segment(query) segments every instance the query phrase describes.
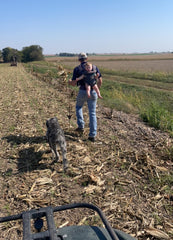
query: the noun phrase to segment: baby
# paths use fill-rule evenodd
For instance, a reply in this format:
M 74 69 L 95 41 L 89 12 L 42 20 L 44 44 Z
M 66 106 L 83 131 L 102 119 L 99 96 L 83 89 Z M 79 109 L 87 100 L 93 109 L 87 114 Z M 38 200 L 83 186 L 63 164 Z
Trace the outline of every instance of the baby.
M 87 62 L 86 64 L 85 62 L 84 68 L 85 66 L 85 70 L 83 74 L 78 78 L 75 79 L 78 81 L 83 79 L 84 80 L 87 93 L 87 96 L 90 97 L 91 86 L 93 90 L 95 90 L 99 98 L 103 98 L 100 93 L 100 91 L 97 85 L 97 80 L 98 76 L 95 71 L 92 71 L 92 64 Z

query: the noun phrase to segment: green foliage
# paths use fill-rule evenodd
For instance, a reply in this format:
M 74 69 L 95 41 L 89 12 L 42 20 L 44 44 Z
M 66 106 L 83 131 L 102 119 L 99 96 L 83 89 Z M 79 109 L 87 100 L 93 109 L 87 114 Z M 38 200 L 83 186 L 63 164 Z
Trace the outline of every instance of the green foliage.
M 22 51 L 22 61 L 24 62 L 39 61 L 43 60 L 44 59 L 43 52 L 42 54 L 43 49 L 38 45 L 32 45 L 28 47 L 24 47 Z
M 173 146 L 169 146 L 166 150 L 165 148 L 165 154 L 167 155 L 168 159 L 170 159 L 173 163 Z
M 29 64 L 31 65 L 28 65 L 32 71 L 32 72 L 41 73 L 39 74 L 44 74 L 48 72 L 49 71 L 49 67 L 37 65 L 31 64 L 33 65 Z
M 165 192 L 169 194 L 170 193 L 172 193 L 172 189 L 171 189 L 173 185 L 173 175 L 171 174 L 165 173 L 161 173 L 160 175 L 159 173 L 159 178 L 157 177 L 153 177 L 155 178 L 151 179 L 151 182 L 153 190 L 156 189 L 156 191 L 158 191 L 158 187 L 159 185 L 161 189 L 162 188 Z
M 118 82 L 106 79 L 104 79 L 103 84 L 101 89 L 101 93 L 104 99 L 104 104 L 108 106 L 113 109 L 114 108 L 117 110 L 126 112 L 127 113 L 139 113 L 141 118 L 151 126 L 161 130 L 168 131 L 172 134 L 173 132 L 173 96 L 172 92 L 160 90 L 153 88 L 147 88 L 141 85 L 132 85 L 129 79 L 129 84 L 127 83 Z
M 0 57 L 1 59 L 1 54 L 5 64 L 6 63 L 16 60 L 14 61 L 21 62 L 19 61 L 26 62 L 35 61 L 39 61 L 44 59 L 43 52 L 42 54 L 43 49 L 38 45 L 32 45 L 28 47 L 24 47 L 22 51 L 18 51 L 17 49 L 12 49 L 14 48 L 7 47 L 3 49 L 2 48 L 2 52 L 0 52 Z
M 9 129 L 10 132 L 14 132 L 16 128 L 16 126 L 12 125 L 11 125 Z
M 146 80 L 150 80 L 160 82 L 169 83 L 173 83 L 173 74 L 171 73 L 160 72 L 150 73 L 135 72 L 125 71 L 118 71 L 103 69 L 102 67 L 101 71 L 104 75 L 105 74 L 116 76 L 119 76 L 131 78 L 138 79 Z
M 123 91 L 120 85 L 116 88 L 113 86 L 104 84 L 104 86 L 101 91 L 104 98 L 104 104 L 108 106 L 112 109 L 117 109 L 115 110 L 123 111 L 127 113 L 136 112 L 135 107 L 135 106 L 130 103 L 127 98 L 128 98 L 126 94 Z
M 57 67 L 46 64 L 48 63 L 44 61 L 42 62 L 39 61 L 39 64 L 38 62 L 26 63 L 25 66 L 28 70 L 28 71 L 32 71 L 32 73 L 47 74 L 48 77 L 57 78 L 59 77 Z
M 13 61 L 15 57 L 16 62 L 17 61 L 21 61 L 21 52 L 16 49 L 15 49 L 8 47 L 3 49 L 2 50 L 2 57 L 4 62 L 7 63 Z
M 149 105 L 142 107 L 141 106 L 140 115 L 144 121 L 149 123 L 152 126 L 158 129 L 164 130 L 168 130 L 171 132 L 173 132 L 173 118 L 172 114 L 169 113 L 167 109 L 165 109 L 159 105 L 159 104 L 155 102 L 151 102 Z

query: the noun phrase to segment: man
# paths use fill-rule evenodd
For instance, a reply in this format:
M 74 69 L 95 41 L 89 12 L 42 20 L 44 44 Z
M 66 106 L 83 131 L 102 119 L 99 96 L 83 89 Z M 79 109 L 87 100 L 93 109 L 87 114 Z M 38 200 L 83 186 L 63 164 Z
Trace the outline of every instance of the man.
M 78 59 L 80 63 L 80 65 L 74 68 L 73 73 L 72 79 L 69 80 L 69 84 L 73 86 L 77 85 L 79 86 L 79 90 L 76 103 L 76 114 L 78 127 L 76 130 L 80 132 L 84 131 L 85 124 L 83 116 L 83 111 L 82 109 L 85 102 L 87 102 L 89 113 L 89 124 L 90 130 L 88 140 L 94 142 L 97 134 L 97 123 L 96 112 L 97 94 L 93 89 L 91 89 L 90 98 L 88 98 L 85 86 L 85 83 L 83 79 L 79 81 L 75 79 L 78 78 L 83 74 L 84 70 L 84 66 L 87 61 L 87 57 L 86 53 L 81 53 L 79 54 Z M 98 75 L 98 79 L 97 84 L 99 88 L 101 87 L 102 83 L 102 77 L 100 72 L 98 68 L 94 65 L 93 66 L 94 69 Z

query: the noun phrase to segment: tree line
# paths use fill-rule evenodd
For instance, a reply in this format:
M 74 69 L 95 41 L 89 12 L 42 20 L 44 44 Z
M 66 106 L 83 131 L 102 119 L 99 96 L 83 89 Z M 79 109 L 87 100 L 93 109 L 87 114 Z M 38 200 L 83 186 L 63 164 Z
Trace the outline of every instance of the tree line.
M 61 52 L 63 53 L 56 54 L 56 56 L 67 57 L 71 57 L 78 56 L 78 52 L 77 54 L 75 53 Z M 87 53 L 86 52 L 87 56 L 92 55 L 97 55 L 94 53 Z
M 5 49 L 0 50 L 0 59 L 2 59 L 4 63 L 13 62 L 13 61 L 20 62 L 24 62 L 39 61 L 44 59 L 43 50 L 41 46 L 37 45 L 30 45 L 32 46 L 24 47 L 23 47 L 22 51 L 8 47 L 4 48 Z

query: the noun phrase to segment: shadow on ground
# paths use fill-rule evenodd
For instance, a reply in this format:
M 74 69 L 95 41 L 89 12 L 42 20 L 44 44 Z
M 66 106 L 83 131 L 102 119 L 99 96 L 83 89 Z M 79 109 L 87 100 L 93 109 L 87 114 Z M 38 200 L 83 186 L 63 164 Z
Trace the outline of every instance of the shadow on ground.
M 10 143 L 12 147 L 16 147 L 22 144 L 27 144 L 27 148 L 20 149 L 16 149 L 18 152 L 17 165 L 18 173 L 29 172 L 36 170 L 41 170 L 51 168 L 51 165 L 46 157 L 42 156 L 45 154 L 51 152 L 50 149 L 46 151 L 44 150 L 36 150 L 35 146 L 32 145 L 35 144 L 42 144 L 47 142 L 46 137 L 44 136 L 39 136 L 29 137 L 25 135 L 20 135 L 18 136 L 14 135 L 10 135 L 2 138 L 2 139 L 6 139 L 8 143 Z M 10 170 L 11 175 L 13 171 Z M 8 170 L 7 175 L 10 174 Z M 10 159 L 13 159 L 12 155 Z
M 25 144 L 27 143 L 32 144 L 37 143 L 35 144 L 45 143 L 46 141 L 46 136 L 37 136 L 29 137 L 25 135 L 11 135 L 4 137 L 1 139 L 6 139 L 9 144 L 10 142 L 11 146 L 16 145 Z

